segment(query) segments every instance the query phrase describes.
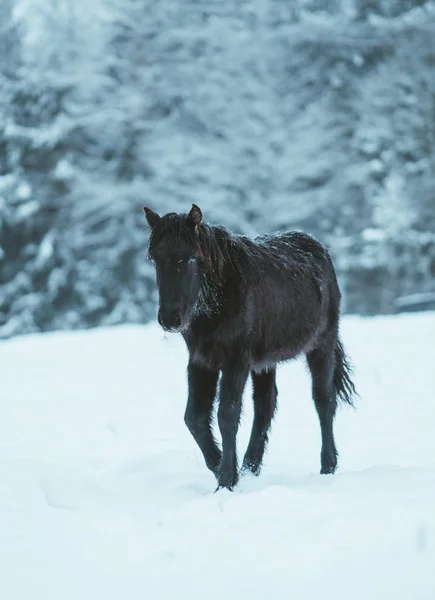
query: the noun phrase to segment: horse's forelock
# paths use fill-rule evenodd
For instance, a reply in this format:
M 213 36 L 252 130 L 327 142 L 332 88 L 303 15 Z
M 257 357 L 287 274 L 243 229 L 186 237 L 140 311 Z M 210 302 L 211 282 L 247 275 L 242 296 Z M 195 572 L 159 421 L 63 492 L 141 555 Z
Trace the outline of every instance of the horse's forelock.
M 187 225 L 186 219 L 183 218 L 175 213 L 169 213 L 160 219 L 156 224 L 151 231 L 149 245 L 150 253 L 156 245 L 160 243 L 165 236 L 168 238 L 168 245 L 172 245 L 178 241 L 182 236 L 187 242 L 189 237 L 189 231 Z
M 211 227 L 203 223 L 197 226 L 197 230 L 193 229 L 186 215 L 180 215 L 176 213 L 169 213 L 160 219 L 153 228 L 150 235 L 148 254 L 151 254 L 156 245 L 160 243 L 164 237 L 167 237 L 167 244 L 169 248 L 180 239 L 182 239 L 189 244 L 196 253 L 198 257 L 208 269 L 214 270 L 217 275 L 221 276 L 226 259 L 226 232 L 221 228 Z

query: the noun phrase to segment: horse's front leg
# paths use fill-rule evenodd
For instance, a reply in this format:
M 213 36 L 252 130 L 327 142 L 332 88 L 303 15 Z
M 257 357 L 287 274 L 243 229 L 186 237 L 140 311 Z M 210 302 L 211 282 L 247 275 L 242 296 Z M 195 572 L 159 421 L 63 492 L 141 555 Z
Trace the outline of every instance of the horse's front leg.
M 220 393 L 218 415 L 218 422 L 222 437 L 222 458 L 218 474 L 218 489 L 225 488 L 232 490 L 237 483 L 238 479 L 238 470 L 236 446 L 236 438 L 239 425 L 242 403 L 242 397 L 249 371 L 248 367 L 243 365 L 233 366 L 223 369 L 220 387 Z
M 216 393 L 219 371 L 211 370 L 201 366 L 196 365 L 190 362 L 188 366 L 188 401 L 185 413 L 185 422 L 187 426 L 201 450 L 207 466 L 217 477 L 219 464 L 221 459 L 221 453 L 214 439 L 211 427 L 211 422 L 213 406 Z

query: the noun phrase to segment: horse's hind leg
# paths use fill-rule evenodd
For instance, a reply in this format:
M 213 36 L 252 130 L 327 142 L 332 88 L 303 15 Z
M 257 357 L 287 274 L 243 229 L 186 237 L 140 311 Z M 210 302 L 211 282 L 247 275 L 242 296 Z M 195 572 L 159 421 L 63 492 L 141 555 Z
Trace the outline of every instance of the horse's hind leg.
M 331 474 L 335 472 L 337 465 L 337 452 L 334 439 L 333 427 L 333 423 L 337 405 L 336 395 L 333 384 L 334 364 L 334 345 L 327 344 L 327 346 L 318 348 L 307 354 L 307 359 L 312 378 L 312 390 L 313 398 L 320 422 L 322 440 L 321 459 L 321 474 Z
M 253 388 L 254 416 L 254 420 L 250 439 L 243 463 L 243 470 L 248 470 L 257 476 L 260 472 L 263 458 L 268 438 L 268 433 L 276 407 L 277 394 L 276 379 L 276 370 L 275 368 L 259 373 L 252 372 Z
M 221 457 L 221 452 L 214 439 L 211 428 L 212 411 L 217 388 L 217 384 L 219 373 L 218 371 L 211 370 L 189 363 L 188 370 L 188 401 L 185 413 L 185 422 L 187 426 L 201 450 L 204 456 L 207 467 L 217 475 Z

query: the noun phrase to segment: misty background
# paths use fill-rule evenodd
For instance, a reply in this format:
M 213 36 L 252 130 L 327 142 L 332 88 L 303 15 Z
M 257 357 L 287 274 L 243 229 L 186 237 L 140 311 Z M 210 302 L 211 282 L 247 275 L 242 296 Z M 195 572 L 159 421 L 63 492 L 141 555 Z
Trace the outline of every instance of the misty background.
M 202 208 L 206 220 L 249 235 L 299 228 L 313 234 L 331 250 L 344 296 L 344 312 L 365 315 L 435 308 L 435 1 L 392 0 L 0 0 L 0 336 L 131 322 L 143 323 L 155 318 L 157 298 L 153 268 L 146 260 L 147 228 L 142 209 L 145 204 L 159 212 L 188 212 L 193 201 Z

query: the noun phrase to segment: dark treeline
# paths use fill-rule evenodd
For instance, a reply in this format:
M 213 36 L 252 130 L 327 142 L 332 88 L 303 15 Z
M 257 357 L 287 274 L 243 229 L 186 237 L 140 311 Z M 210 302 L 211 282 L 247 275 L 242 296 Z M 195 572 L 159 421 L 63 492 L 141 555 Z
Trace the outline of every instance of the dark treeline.
M 115 0 L 91 3 L 80 0 L 1 0 L 0 17 L 0 337 L 41 330 L 146 321 L 155 316 L 156 295 L 153 272 L 145 257 L 147 231 L 142 210 L 144 203 L 161 212 L 189 210 L 192 202 L 202 205 L 206 219 L 250 235 L 277 230 L 304 229 L 328 245 L 337 267 L 347 313 L 374 314 L 435 305 L 435 3 L 406 0 L 265 1 L 217 0 L 199 1 Z

